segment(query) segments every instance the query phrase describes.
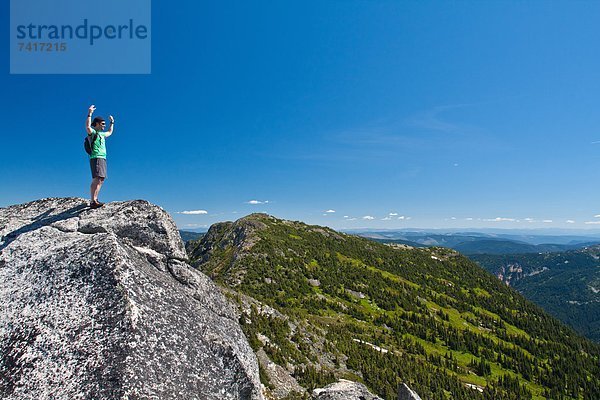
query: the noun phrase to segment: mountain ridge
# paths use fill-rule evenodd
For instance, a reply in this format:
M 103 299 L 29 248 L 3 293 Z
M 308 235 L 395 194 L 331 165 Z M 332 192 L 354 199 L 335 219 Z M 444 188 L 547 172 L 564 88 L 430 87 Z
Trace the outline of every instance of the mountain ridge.
M 263 350 L 273 362 L 288 368 L 292 376 L 306 387 L 351 375 L 368 385 L 373 392 L 386 399 L 395 398 L 397 385 L 405 381 L 425 398 L 445 399 L 449 392 L 456 398 L 537 398 L 562 396 L 592 398 L 600 393 L 598 377 L 597 365 L 590 360 L 598 360 L 599 350 L 597 346 L 582 338 L 457 252 L 442 248 L 415 249 L 395 248 L 323 227 L 282 220 L 262 214 L 254 214 L 245 218 L 212 227 L 201 241 L 188 243 L 188 252 L 195 265 L 232 293 L 230 297 L 241 307 L 251 311 L 244 314 L 242 326 L 255 351 Z M 274 309 L 287 318 L 283 320 L 261 314 L 245 303 L 245 296 Z M 565 359 L 559 365 L 552 355 L 557 352 Z M 555 374 L 562 369 L 567 381 Z M 302 348 L 308 356 L 297 355 Z M 412 368 L 406 369 L 399 364 L 409 364 Z

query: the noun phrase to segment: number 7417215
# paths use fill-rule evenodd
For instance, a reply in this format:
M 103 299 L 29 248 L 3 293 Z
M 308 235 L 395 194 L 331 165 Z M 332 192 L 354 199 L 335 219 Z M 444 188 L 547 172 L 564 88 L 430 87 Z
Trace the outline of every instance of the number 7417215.
M 57 42 L 53 43 L 49 42 L 48 43 L 42 42 L 19 42 L 18 45 L 19 51 L 36 52 L 62 52 L 67 50 L 67 44 L 63 42 Z

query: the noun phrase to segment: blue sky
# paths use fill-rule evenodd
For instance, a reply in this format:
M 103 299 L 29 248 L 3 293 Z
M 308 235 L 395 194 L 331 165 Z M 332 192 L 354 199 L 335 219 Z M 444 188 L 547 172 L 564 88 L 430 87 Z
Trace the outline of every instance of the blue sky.
M 0 42 L 3 70 L 0 76 L 2 133 L 0 207 L 45 197 L 66 196 L 88 197 L 89 170 L 82 144 L 87 106 L 96 104 L 98 116 L 115 115 L 115 133 L 108 141 L 108 178 L 100 196 L 103 201 L 146 199 L 168 210 L 181 228 L 195 228 L 257 212 L 339 228 L 469 227 L 526 228 L 599 228 L 600 101 L 600 3 L 547 1 L 460 2 L 330 1 L 242 2 L 152 2 L 152 73 L 148 75 L 9 75 L 9 38 Z M 9 25 L 8 3 L 0 16 L 3 26 Z M 117 55 L 89 62 L 119 62 Z

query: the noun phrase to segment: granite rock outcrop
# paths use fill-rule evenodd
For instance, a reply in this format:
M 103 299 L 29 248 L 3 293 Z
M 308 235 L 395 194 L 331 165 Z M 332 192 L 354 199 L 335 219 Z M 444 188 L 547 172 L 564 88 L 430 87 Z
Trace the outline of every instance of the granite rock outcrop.
M 202 399 L 262 399 L 257 360 L 238 323 L 238 315 L 215 284 L 187 263 L 185 250 L 177 229 L 170 216 L 161 208 L 142 200 L 110 203 L 99 209 L 90 210 L 85 200 L 77 198 L 50 198 L 0 209 L 0 397 L 4 399 Z

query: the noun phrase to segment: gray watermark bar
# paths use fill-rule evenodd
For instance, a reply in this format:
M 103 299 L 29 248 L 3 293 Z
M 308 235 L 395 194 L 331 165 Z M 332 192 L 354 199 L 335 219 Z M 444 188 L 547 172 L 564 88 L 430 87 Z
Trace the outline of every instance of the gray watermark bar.
M 10 9 L 10 74 L 151 74 L 151 0 L 104 0 L 100 1 L 82 0 L 11 0 Z

